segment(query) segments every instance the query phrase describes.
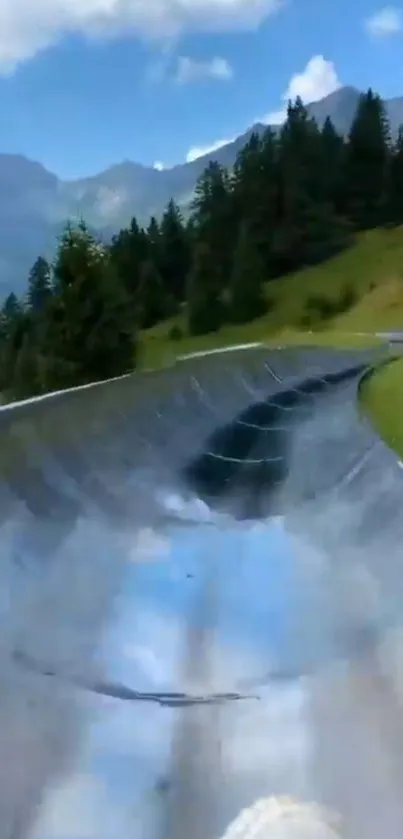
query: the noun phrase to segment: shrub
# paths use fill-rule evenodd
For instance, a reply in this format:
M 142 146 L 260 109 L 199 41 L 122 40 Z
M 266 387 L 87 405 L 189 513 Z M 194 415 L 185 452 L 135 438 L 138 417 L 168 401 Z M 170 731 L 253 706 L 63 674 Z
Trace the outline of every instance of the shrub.
M 298 321 L 297 325 L 304 329 L 306 329 L 311 326 L 312 326 L 312 317 L 310 313 L 309 312 L 306 312 L 302 313 L 298 320 Z
M 332 301 L 322 295 L 316 294 L 312 294 L 307 298 L 306 305 L 306 309 L 311 315 L 313 320 L 325 320 L 331 318 L 334 313 L 334 305 Z
M 183 332 L 181 328 L 176 324 L 174 324 L 170 329 L 168 334 L 169 340 L 174 341 L 178 341 L 182 339 L 183 337 Z
M 335 305 L 337 308 L 335 314 L 346 312 L 348 310 L 353 306 L 357 299 L 357 295 L 355 290 L 352 287 L 346 286 L 342 291 L 338 301 L 335 301 Z

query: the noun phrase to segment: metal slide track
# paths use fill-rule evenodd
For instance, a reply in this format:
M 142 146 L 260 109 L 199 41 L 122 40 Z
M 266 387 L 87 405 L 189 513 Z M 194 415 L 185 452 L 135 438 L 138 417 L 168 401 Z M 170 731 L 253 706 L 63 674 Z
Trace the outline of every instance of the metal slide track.
M 357 410 L 356 391 L 360 377 L 377 353 L 307 349 L 271 350 L 257 347 L 184 360 L 159 374 L 135 375 L 3 408 L 0 420 L 0 839 L 332 839 L 401 839 L 403 832 L 403 718 L 401 708 L 403 684 L 403 516 L 403 470 Z

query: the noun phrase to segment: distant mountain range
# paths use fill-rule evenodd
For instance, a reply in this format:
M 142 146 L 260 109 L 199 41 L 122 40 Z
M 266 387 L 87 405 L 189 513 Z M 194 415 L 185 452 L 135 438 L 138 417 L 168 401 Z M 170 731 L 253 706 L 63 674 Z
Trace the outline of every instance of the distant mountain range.
M 38 254 L 50 257 L 54 250 L 56 239 L 68 218 L 82 216 L 91 227 L 107 237 L 124 225 L 135 215 L 141 223 L 146 223 L 151 215 L 159 216 L 170 199 L 174 198 L 184 210 L 189 205 L 196 180 L 211 159 L 229 167 L 234 163 L 237 154 L 253 131 L 263 132 L 267 126 L 258 123 L 232 142 L 192 162 L 179 165 L 161 171 L 151 167 L 127 161 L 113 166 L 93 177 L 67 182 L 59 179 L 38 163 L 18 155 L 0 154 L 0 297 L 12 290 L 21 292 L 25 287 L 29 270 Z M 355 112 L 360 92 L 352 87 L 343 87 L 323 99 L 308 106 L 309 113 L 322 125 L 328 115 L 340 133 L 347 134 Z M 403 96 L 385 101 L 392 134 L 396 134 L 399 126 L 403 121 Z

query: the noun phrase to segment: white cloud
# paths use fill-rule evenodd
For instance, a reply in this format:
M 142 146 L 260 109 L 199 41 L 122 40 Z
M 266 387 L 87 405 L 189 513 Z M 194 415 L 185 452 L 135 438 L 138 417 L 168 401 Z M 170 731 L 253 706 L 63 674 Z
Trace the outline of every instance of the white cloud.
M 187 56 L 179 56 L 177 60 L 177 66 L 175 76 L 175 80 L 180 84 L 185 84 L 210 78 L 223 81 L 227 81 L 233 78 L 233 69 L 227 60 L 221 57 L 215 57 L 208 61 L 198 61 Z
M 279 110 L 268 113 L 262 120 L 265 123 L 275 125 L 280 124 L 286 119 L 287 104 L 290 99 L 293 100 L 299 95 L 306 104 L 317 101 L 332 93 L 340 87 L 340 81 L 337 74 L 334 63 L 325 59 L 322 55 L 312 56 L 305 68 L 301 73 L 297 73 L 292 76 L 286 90 L 282 96 L 283 105 Z
M 56 0 L 2 0 L 0 7 L 0 67 L 3 72 L 10 71 L 20 62 L 32 57 L 40 50 L 56 43 L 65 34 L 73 33 L 91 37 L 115 37 L 121 33 L 130 31 L 142 37 L 163 39 L 175 37 L 185 31 L 224 31 L 256 28 L 261 22 L 281 6 L 283 0 L 146 0 Z
M 340 82 L 333 62 L 326 60 L 321 54 L 311 58 L 302 72 L 293 75 L 282 97 L 283 106 L 276 111 L 272 111 L 255 122 L 260 121 L 267 124 L 276 125 L 280 124 L 286 119 L 287 105 L 288 101 L 300 96 L 305 103 L 315 102 L 335 91 L 340 87 Z M 190 162 L 206 154 L 210 153 L 231 142 L 236 138 L 232 137 L 218 140 L 206 146 L 195 146 L 190 148 L 186 156 L 186 161 Z M 246 129 L 242 128 L 239 133 Z
M 154 166 L 154 168 L 158 171 L 163 171 L 164 169 L 164 164 L 160 161 L 155 161 Z
M 235 138 L 231 138 L 221 139 L 214 142 L 209 145 L 203 146 L 194 146 L 190 148 L 186 156 L 186 162 L 192 162 L 197 159 L 205 155 L 215 151 L 233 141 Z
M 375 37 L 381 37 L 395 34 L 401 31 L 403 27 L 403 22 L 401 10 L 392 6 L 388 6 L 381 9 L 376 13 L 365 21 L 365 26 L 369 34 Z

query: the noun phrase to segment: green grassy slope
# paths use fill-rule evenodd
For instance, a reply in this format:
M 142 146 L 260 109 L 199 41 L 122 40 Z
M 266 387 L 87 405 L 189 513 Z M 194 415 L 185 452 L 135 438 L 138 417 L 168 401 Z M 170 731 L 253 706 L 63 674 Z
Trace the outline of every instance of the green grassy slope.
M 180 316 L 141 333 L 143 365 L 148 367 L 171 362 L 177 355 L 239 343 L 267 340 L 285 344 L 291 340 L 347 344 L 357 344 L 361 340 L 350 333 L 403 328 L 403 226 L 386 230 L 379 229 L 359 235 L 351 248 L 322 264 L 276 280 L 267 284 L 266 292 L 270 308 L 265 316 L 251 323 L 240 326 L 226 326 L 216 333 L 200 337 L 185 336 L 180 340 L 171 340 L 168 335 L 173 325 L 178 324 L 185 332 L 185 315 Z M 356 300 L 351 309 L 326 321 L 326 325 L 303 325 L 309 298 L 317 294 L 334 302 L 346 288 L 353 290 Z M 309 334 L 309 328 L 315 333 Z
M 396 451 L 399 456 L 403 458 L 403 359 L 399 358 L 375 372 L 364 384 L 361 391 L 361 402 L 364 409 L 368 414 L 375 429 L 390 447 Z

